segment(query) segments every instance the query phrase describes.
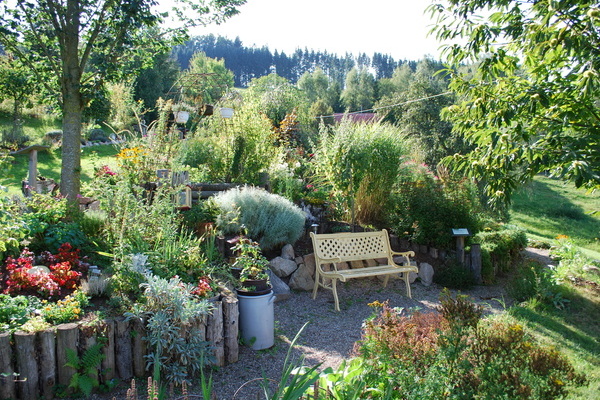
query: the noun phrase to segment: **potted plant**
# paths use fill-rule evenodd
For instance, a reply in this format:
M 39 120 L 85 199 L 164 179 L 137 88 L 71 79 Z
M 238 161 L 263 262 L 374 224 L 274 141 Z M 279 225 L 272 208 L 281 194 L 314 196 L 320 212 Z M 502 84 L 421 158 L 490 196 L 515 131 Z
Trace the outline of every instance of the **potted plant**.
M 247 295 L 251 294 L 258 295 L 268 293 L 271 289 L 268 272 L 269 264 L 268 260 L 262 255 L 258 243 L 251 240 L 244 236 L 240 236 L 236 244 L 232 249 L 235 253 L 236 257 L 232 267 L 240 271 L 239 279 L 241 288 L 237 291 Z
M 204 201 L 200 201 L 192 206 L 190 209 L 183 212 L 183 221 L 184 225 L 195 232 L 197 236 L 201 236 L 210 231 L 214 224 L 219 213 L 219 207 L 210 199 Z
M 181 124 L 186 124 L 189 118 L 190 113 L 194 111 L 194 107 L 193 107 L 186 103 L 179 103 L 172 105 L 171 110 L 172 108 L 173 115 L 176 123 Z

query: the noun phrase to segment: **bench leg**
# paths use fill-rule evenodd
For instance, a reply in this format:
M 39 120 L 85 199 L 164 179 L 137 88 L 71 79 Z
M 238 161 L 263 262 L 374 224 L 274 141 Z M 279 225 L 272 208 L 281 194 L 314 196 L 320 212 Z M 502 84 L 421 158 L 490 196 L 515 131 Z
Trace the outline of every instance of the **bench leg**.
M 391 275 L 385 275 L 384 281 L 383 282 L 383 286 L 384 288 L 387 287 L 388 282 L 389 280 L 389 276 Z
M 338 298 L 337 291 L 336 287 L 337 279 L 333 278 L 331 282 L 332 290 L 334 298 L 335 304 L 335 310 L 339 312 L 340 310 L 339 306 L 339 302 Z
M 315 298 L 316 300 L 316 297 L 317 293 L 321 278 L 319 273 L 318 270 L 318 266 L 315 272 L 315 281 L 312 296 L 313 301 Z
M 406 286 L 407 297 L 412 298 L 411 291 L 411 289 L 409 279 L 409 272 L 404 272 L 403 275 Z

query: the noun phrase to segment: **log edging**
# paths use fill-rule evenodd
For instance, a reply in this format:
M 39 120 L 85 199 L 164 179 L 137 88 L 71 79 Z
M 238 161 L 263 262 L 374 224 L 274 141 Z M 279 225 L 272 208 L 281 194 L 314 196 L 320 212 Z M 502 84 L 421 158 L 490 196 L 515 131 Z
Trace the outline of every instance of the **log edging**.
M 76 371 L 66 365 L 66 348 L 76 349 L 80 358 L 85 351 L 100 340 L 104 341 L 103 353 L 105 357 L 95 374 L 103 384 L 114 379 L 128 380 L 134 377 L 143 377 L 147 375 L 145 367 L 146 343 L 141 339 L 145 334 L 144 324 L 140 321 L 129 321 L 122 318 L 101 320 L 93 327 L 79 323 L 61 324 L 48 330 L 32 333 L 18 331 L 12 335 L 8 333 L 0 333 L 0 399 L 32 400 L 41 398 L 50 399 L 54 398 L 54 389 L 57 384 L 68 386 L 71 378 Z M 238 358 L 238 302 L 236 297 L 225 297 L 214 303 L 216 312 L 204 319 L 205 337 L 211 344 L 216 365 L 223 366 L 236 362 Z

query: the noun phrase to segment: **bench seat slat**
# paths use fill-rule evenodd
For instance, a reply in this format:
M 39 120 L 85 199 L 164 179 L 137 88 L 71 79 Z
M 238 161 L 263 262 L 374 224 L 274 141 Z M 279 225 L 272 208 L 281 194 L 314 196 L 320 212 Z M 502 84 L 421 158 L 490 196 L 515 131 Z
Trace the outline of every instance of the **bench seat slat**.
M 363 268 L 343 270 L 339 271 L 328 271 L 321 274 L 323 277 L 330 278 L 335 275 L 339 277 L 340 280 L 345 281 L 345 279 L 368 277 L 406 272 L 414 271 L 414 267 L 410 268 L 399 268 L 394 266 L 388 265 L 384 265 L 380 266 L 368 267 Z

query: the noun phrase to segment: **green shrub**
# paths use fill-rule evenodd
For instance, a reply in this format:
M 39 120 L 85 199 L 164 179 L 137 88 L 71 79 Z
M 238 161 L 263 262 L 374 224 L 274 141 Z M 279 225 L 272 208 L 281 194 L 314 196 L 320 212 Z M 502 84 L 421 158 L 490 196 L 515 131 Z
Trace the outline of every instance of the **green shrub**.
M 482 258 L 482 276 L 485 283 L 492 283 L 497 272 L 507 272 L 513 269 L 517 265 L 520 257 L 520 253 L 527 245 L 527 237 L 524 230 L 514 225 L 498 224 L 476 234 L 472 241 L 481 244 Z
M 208 171 L 209 181 L 235 182 L 259 185 L 263 173 L 269 171 L 270 167 L 279 159 L 282 149 L 275 145 L 272 132 L 272 125 L 268 118 L 252 104 L 247 104 L 237 109 L 232 119 L 214 118 L 205 119 L 204 122 L 190 139 L 186 140 L 186 145 L 181 147 L 176 159 L 180 164 Z
M 92 142 L 110 142 L 110 140 L 107 133 L 103 131 L 104 130 L 98 128 L 94 128 L 89 131 L 87 135 L 88 140 Z
M 226 234 L 238 234 L 245 228 L 247 236 L 258 242 L 263 250 L 267 251 L 281 245 L 295 243 L 304 232 L 305 214 L 296 206 L 284 197 L 270 193 L 260 188 L 246 186 L 240 188 L 236 188 L 217 194 L 214 199 L 222 212 L 217 219 L 217 225 Z
M 394 192 L 392 193 L 393 211 L 389 214 L 387 223 L 400 237 L 404 237 L 414 242 L 447 249 L 452 248 L 454 241 L 452 234 L 452 228 L 466 228 L 472 233 L 478 232 L 480 228 L 480 217 L 482 213 L 475 186 L 465 180 L 456 181 L 450 180 L 442 181 L 431 172 L 426 165 L 409 162 L 403 165 Z
M 434 281 L 438 284 L 444 287 L 461 290 L 465 290 L 471 288 L 475 283 L 473 275 L 471 271 L 455 259 L 451 259 L 446 261 L 443 265 L 436 269 L 434 277 Z
M 555 270 L 535 262 L 529 262 L 520 265 L 515 272 L 508 288 L 508 294 L 518 301 L 526 301 L 533 300 L 534 305 L 552 306 L 562 309 L 570 301 L 562 296 L 564 291 L 557 282 L 556 274 Z
M 557 399 L 566 396 L 570 386 L 582 385 L 585 381 L 584 377 L 576 372 L 565 356 L 554 349 L 541 345 L 510 317 L 493 317 L 482 319 L 482 309 L 468 301 L 465 296 L 459 296 L 455 299 L 445 293 L 440 312 L 403 314 L 403 310 L 393 309 L 384 304 L 380 313 L 374 318 L 364 324 L 363 338 L 358 348 L 358 354 L 364 364 L 360 380 L 365 382 L 367 388 L 391 388 L 389 397 L 374 397 L 396 399 L 436 399 L 445 398 L 468 399 Z
M 18 295 L 13 297 L 7 294 L 0 294 L 0 332 L 11 332 L 18 329 L 31 318 L 35 315 L 35 311 L 41 307 L 41 302 L 37 297 Z
M 143 292 L 143 302 L 136 305 L 134 312 L 126 314 L 131 318 L 145 318 L 147 322 L 147 335 L 144 339 L 149 343 L 149 353 L 146 357 L 148 369 L 154 368 L 156 379 L 159 371 L 169 382 L 180 384 L 190 382 L 190 378 L 200 370 L 210 359 L 208 349 L 209 343 L 202 339 L 205 335 L 200 332 L 205 327 L 201 322 L 203 317 L 209 314 L 211 307 L 207 301 L 198 301 L 192 293 L 193 287 L 182 282 L 179 278 L 175 277 L 169 280 L 150 275 L 146 283 L 142 284 Z

